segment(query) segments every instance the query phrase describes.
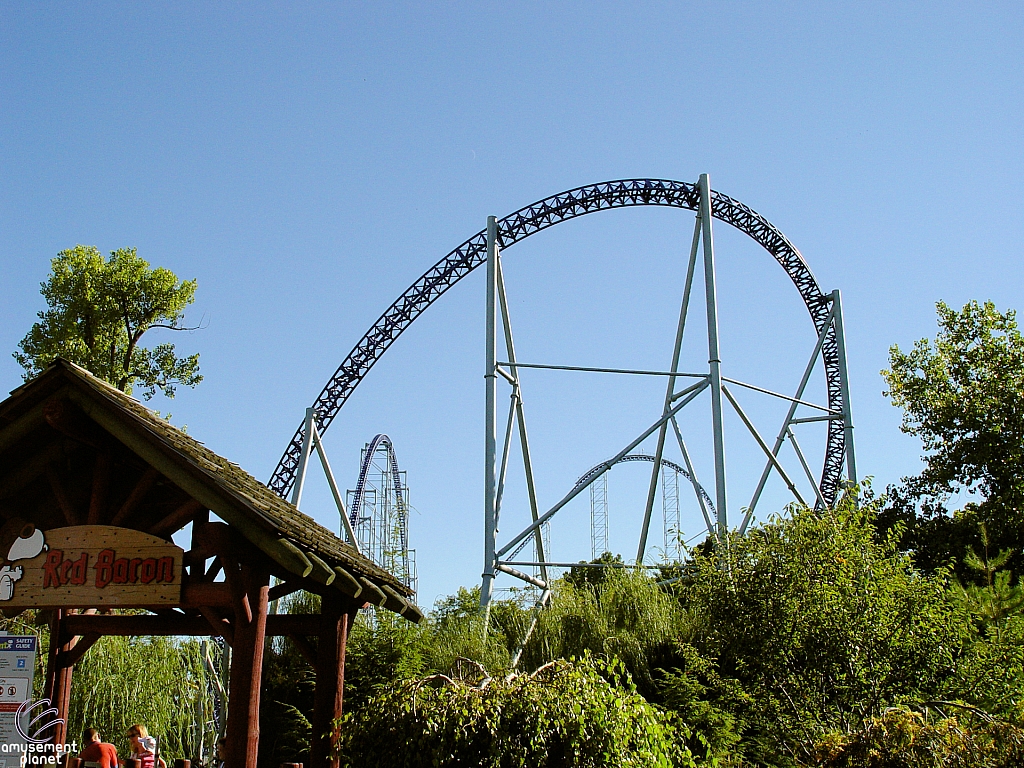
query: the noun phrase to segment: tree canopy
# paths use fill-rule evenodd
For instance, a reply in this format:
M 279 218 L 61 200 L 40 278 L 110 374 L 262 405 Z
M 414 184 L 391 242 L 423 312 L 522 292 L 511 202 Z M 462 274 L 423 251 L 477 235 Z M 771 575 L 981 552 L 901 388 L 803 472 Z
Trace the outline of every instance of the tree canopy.
M 159 390 L 167 397 L 174 397 L 176 385 L 195 386 L 203 379 L 199 372 L 199 354 L 178 357 L 173 343 L 162 343 L 150 348 L 140 347 L 140 340 L 150 329 L 188 330 L 183 326 L 184 309 L 195 300 L 196 280 L 180 281 L 174 273 L 162 267 L 153 268 L 131 248 L 114 250 L 106 260 L 95 246 L 78 246 L 61 252 L 51 261 L 51 273 L 40 287 L 48 308 L 38 313 L 39 320 L 22 340 L 14 357 L 26 370 L 25 379 L 35 376 L 59 356 L 70 360 L 129 394 L 137 385 L 147 400 Z
M 971 302 L 958 312 L 941 302 L 937 305 L 939 330 L 934 342 L 922 338 L 907 353 L 894 345 L 890 351 L 890 369 L 882 372 L 893 404 L 904 409 L 903 431 L 921 438 L 925 450 L 923 471 L 890 490 L 890 517 L 902 518 L 908 526 L 908 542 L 920 565 L 933 568 L 952 558 L 959 561 L 968 545 L 976 543 L 980 523 L 985 525 L 996 548 L 1019 548 L 1024 532 L 1024 341 L 1012 310 L 1001 314 L 992 303 Z M 946 508 L 950 496 L 965 490 L 977 496 L 952 518 Z M 1017 558 L 1011 563 L 1018 572 L 1023 563 Z

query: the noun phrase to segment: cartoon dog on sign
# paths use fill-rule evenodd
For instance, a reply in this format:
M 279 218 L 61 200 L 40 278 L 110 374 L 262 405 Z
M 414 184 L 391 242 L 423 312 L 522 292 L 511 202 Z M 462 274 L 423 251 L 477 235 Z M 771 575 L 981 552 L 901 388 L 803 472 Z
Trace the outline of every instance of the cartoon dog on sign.
M 46 548 L 44 532 L 33 525 L 22 520 L 13 518 L 0 527 L 0 552 L 6 551 L 7 555 L 0 570 L 0 602 L 10 600 L 14 594 L 15 583 L 23 577 L 23 570 L 21 566 L 12 566 L 11 563 L 36 557 Z

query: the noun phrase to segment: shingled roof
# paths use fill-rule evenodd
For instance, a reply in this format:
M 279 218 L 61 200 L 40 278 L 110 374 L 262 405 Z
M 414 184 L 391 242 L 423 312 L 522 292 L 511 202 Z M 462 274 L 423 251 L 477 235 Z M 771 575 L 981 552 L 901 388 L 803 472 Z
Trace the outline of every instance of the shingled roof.
M 349 582 L 353 573 L 360 584 L 353 589 L 359 594 L 364 586 L 367 598 L 417 621 L 422 616 L 411 602 L 412 591 L 349 544 L 284 500 L 236 464 L 221 457 L 132 398 L 70 362 L 59 358 L 37 377 L 11 392 L 11 396 L 0 404 L 0 454 L 12 440 L 12 430 L 21 434 L 43 420 L 42 411 L 46 401 L 58 396 L 72 401 L 93 421 L 201 504 L 210 509 L 288 572 L 328 585 L 340 578 Z

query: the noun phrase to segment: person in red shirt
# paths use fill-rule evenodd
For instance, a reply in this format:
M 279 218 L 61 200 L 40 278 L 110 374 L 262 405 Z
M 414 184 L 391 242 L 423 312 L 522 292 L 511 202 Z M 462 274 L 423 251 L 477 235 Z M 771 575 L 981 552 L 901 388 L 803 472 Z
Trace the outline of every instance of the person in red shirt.
M 83 735 L 83 742 L 86 746 L 81 752 L 79 756 L 85 764 L 86 768 L 118 768 L 118 758 L 115 745 L 103 742 L 98 731 L 94 728 L 87 728 Z

